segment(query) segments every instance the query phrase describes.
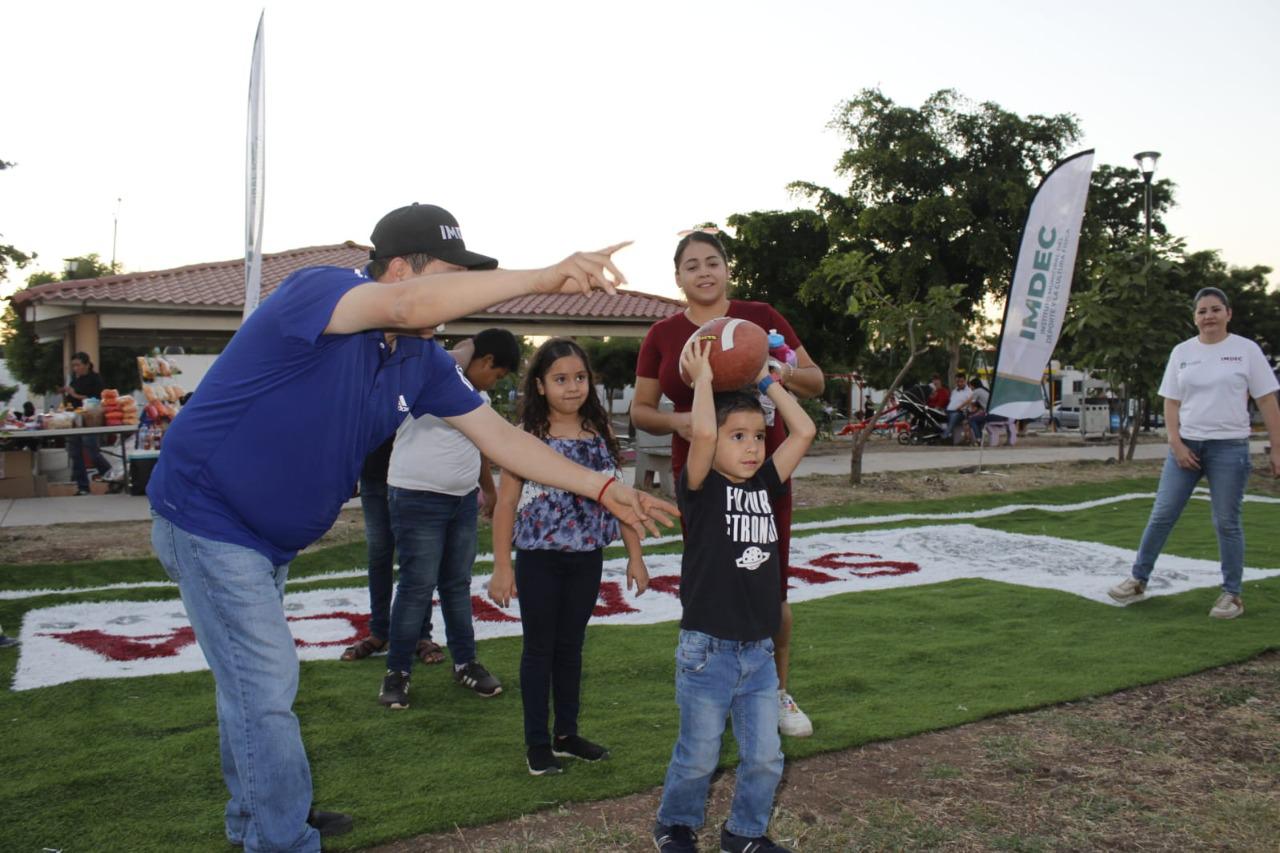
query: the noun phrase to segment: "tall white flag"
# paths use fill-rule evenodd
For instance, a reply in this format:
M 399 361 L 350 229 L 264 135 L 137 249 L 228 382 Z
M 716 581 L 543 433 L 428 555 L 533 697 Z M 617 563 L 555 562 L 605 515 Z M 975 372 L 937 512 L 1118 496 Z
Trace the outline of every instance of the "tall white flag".
M 245 275 L 245 299 L 242 319 L 246 320 L 259 304 L 261 289 L 262 267 L 262 252 L 261 243 L 263 223 L 265 180 L 265 107 L 263 66 L 265 9 L 260 15 L 254 43 L 249 86 L 246 148 Z
M 1037 418 L 1045 412 L 1041 380 L 1059 337 L 1070 294 L 1082 218 L 1090 184 L 1094 154 L 1092 148 L 1060 162 L 1045 176 L 1032 200 L 1010 286 L 988 409 L 991 413 L 1012 419 Z

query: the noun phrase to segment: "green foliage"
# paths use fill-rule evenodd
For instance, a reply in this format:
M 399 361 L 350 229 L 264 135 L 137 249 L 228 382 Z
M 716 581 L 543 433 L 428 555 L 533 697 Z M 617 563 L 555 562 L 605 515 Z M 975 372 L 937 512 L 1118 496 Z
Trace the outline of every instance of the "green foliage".
M 1165 237 L 1154 241 L 1149 255 L 1142 238 L 1130 238 L 1096 259 L 1088 278 L 1076 285 L 1064 324 L 1071 334 L 1071 349 L 1065 353 L 1072 363 L 1103 372 L 1113 387 L 1125 386 L 1132 396 L 1145 397 L 1159 385 L 1171 347 L 1194 332 L 1185 281 L 1185 271 L 1180 263 L 1181 245 Z
M 634 382 L 636 365 L 641 341 L 635 338 L 615 337 L 606 340 L 595 338 L 584 338 L 577 340 L 586 353 L 597 382 L 605 387 L 607 397 L 612 400 L 615 392 Z
M 12 373 L 36 394 L 56 393 L 64 384 L 62 343 L 58 342 L 39 343 L 33 324 L 21 316 L 10 302 L 3 315 L 0 342 L 3 346 L 6 361 Z M 106 386 L 127 393 L 139 387 L 135 357 L 143 352 L 132 348 L 102 347 L 95 368 L 102 376 Z M 104 263 L 95 252 L 67 260 L 67 269 L 61 274 L 44 271 L 34 272 L 28 279 L 28 288 L 55 282 L 103 277 L 119 273 L 119 264 Z
M 1035 185 L 1080 135 L 1072 115 L 1022 117 L 990 102 L 974 104 L 950 89 L 934 93 L 919 108 L 897 105 L 877 89 L 867 89 L 843 105 L 831 125 L 851 143 L 836 167 L 850 181 L 846 194 L 802 182 L 793 186 L 816 202 L 839 249 L 863 252 L 878 266 L 887 297 L 909 301 L 922 298 L 931 288 L 961 285 L 963 297 L 957 308 L 968 319 L 987 292 L 1001 288 L 1010 278 L 1017 241 Z
M 1216 250 L 1196 252 L 1186 255 L 1182 264 L 1185 278 L 1184 289 L 1187 299 L 1183 305 L 1189 321 L 1192 310 L 1191 299 L 1200 288 L 1210 286 L 1220 288 L 1231 302 L 1232 316 L 1229 327 L 1231 332 L 1258 342 L 1274 356 L 1280 354 L 1280 290 L 1268 289 L 1267 277 L 1272 271 L 1270 267 L 1259 265 L 1251 267 L 1229 267 Z
M 0 384 L 0 403 L 6 403 L 10 401 L 19 389 L 19 386 L 13 385 Z
M 720 234 L 729 254 L 733 283 L 733 297 L 768 303 L 781 313 L 793 327 L 811 358 L 827 372 L 844 372 L 854 366 L 865 338 L 857 318 L 839 310 L 832 312 L 815 309 L 815 303 L 801 294 L 804 283 L 815 272 L 830 248 L 831 240 L 826 223 L 816 211 L 799 209 L 791 211 L 760 211 L 729 216 L 727 223 L 735 232 Z
M 34 325 L 21 316 L 10 303 L 5 309 L 3 316 L 3 326 L 0 330 L 0 343 L 3 347 L 8 370 L 35 394 L 52 393 L 62 387 L 65 381 L 62 372 L 62 343 L 40 343 L 37 338 Z

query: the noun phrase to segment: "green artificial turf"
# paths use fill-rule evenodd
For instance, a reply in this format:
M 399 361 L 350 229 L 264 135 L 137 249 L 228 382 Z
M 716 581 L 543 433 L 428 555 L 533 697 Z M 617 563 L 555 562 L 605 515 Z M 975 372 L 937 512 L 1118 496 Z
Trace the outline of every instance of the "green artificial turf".
M 783 742 L 791 758 L 883 740 L 1157 681 L 1248 658 L 1279 644 L 1280 575 L 1245 585 L 1248 614 L 1229 623 L 1207 619 L 1213 589 L 1159 597 L 1122 610 L 1065 593 L 974 579 L 840 596 L 795 604 L 792 689 L 815 722 L 815 737 Z M 676 732 L 672 658 L 677 626 L 665 625 L 590 627 L 584 662 L 582 733 L 611 747 L 614 758 L 597 765 L 574 764 L 560 777 L 532 778 L 524 771 L 518 671 L 519 637 L 481 641 L 480 657 L 506 684 L 506 694 L 486 701 L 451 683 L 445 666 L 415 668 L 412 709 L 388 713 L 375 702 L 384 660 L 304 662 L 296 707 L 311 760 L 317 804 L 354 813 L 356 832 L 325 845 L 334 851 L 514 816 L 566 801 L 606 798 L 659 786 Z M 218 769 L 212 681 L 208 673 L 87 681 L 0 695 L 4 737 L 0 753 L 0 850 L 228 850 L 220 830 L 225 795 Z M 1151 502 L 1131 501 L 1079 513 L 1029 511 L 979 522 L 998 529 L 1083 539 L 1134 548 Z M 829 508 L 800 514 L 798 520 L 913 512 L 949 512 L 1015 503 L 1066 503 L 1152 488 L 1153 480 L 924 503 Z M 1249 565 L 1280 567 L 1274 506 L 1246 505 Z M 1193 502 L 1166 551 L 1211 560 L 1217 554 L 1206 506 Z M 26 610 L 67 601 L 174 598 L 172 589 L 55 596 L 0 602 L 0 622 L 16 627 Z M 358 566 L 360 553 L 344 546 L 298 559 L 303 574 Z M 0 681 L 11 681 L 17 654 L 0 650 Z M 0 588 L 6 588 L 29 567 L 0 567 Z M 734 762 L 732 739 L 727 739 L 724 760 Z M 148 561 L 121 561 L 138 571 Z

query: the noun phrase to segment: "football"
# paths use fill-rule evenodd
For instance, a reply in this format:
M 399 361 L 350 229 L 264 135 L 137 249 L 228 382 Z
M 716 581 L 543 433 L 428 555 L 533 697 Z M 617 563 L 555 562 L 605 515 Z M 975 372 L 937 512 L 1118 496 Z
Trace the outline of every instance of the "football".
M 711 341 L 709 360 L 713 375 L 712 386 L 715 391 L 737 390 L 753 384 L 763 368 L 768 357 L 768 336 L 764 329 L 748 320 L 727 317 L 723 317 L 707 322 L 696 331 L 689 341 Z M 688 385 L 692 385 L 692 381 L 681 365 L 681 378 Z

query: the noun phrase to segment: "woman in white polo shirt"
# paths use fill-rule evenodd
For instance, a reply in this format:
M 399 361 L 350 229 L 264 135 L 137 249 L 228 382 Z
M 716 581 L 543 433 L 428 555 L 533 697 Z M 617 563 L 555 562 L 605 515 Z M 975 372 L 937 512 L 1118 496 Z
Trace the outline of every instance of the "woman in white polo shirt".
M 1175 346 L 1171 353 L 1160 388 L 1170 448 L 1160 480 L 1155 502 L 1132 569 L 1132 576 L 1109 590 L 1110 597 L 1123 605 L 1143 598 L 1154 564 L 1170 532 L 1202 476 L 1208 479 L 1223 576 L 1222 592 L 1208 615 L 1229 620 L 1242 614 L 1241 585 L 1245 544 L 1240 512 L 1251 467 L 1248 444 L 1250 425 L 1247 400 L 1252 396 L 1262 414 L 1271 439 L 1270 464 L 1272 476 L 1280 476 L 1280 407 L 1277 403 L 1278 380 L 1256 342 L 1228 333 L 1231 311 L 1226 295 L 1217 288 L 1202 288 L 1194 298 L 1194 318 L 1199 335 Z

